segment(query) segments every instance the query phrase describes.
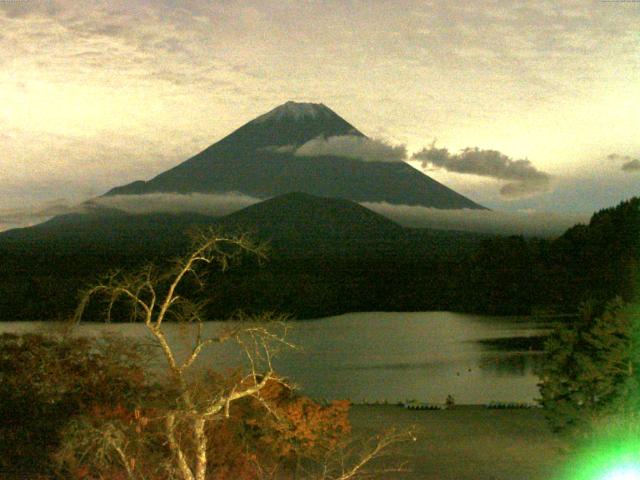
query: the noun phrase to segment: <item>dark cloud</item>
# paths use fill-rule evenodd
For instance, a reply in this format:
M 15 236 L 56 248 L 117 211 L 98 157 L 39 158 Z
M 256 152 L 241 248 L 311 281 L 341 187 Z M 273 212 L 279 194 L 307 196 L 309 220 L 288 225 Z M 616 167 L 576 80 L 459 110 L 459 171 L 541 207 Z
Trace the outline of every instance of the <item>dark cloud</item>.
M 528 159 L 521 159 L 515 160 L 495 150 L 481 150 L 477 148 L 466 148 L 457 154 L 452 154 L 445 148 L 438 148 L 434 144 L 414 154 L 411 159 L 421 161 L 423 168 L 430 166 L 441 168 L 451 172 L 466 174 L 471 174 L 508 181 L 500 190 L 501 195 L 510 198 L 517 198 L 537 194 L 549 190 L 550 176 L 534 167 Z
M 1 1 L 0 4 L 0 12 L 4 14 L 7 18 L 19 18 L 34 14 L 40 14 L 48 16 L 55 16 L 58 11 L 57 5 L 52 1 L 37 1 L 17 0 Z
M 326 138 L 319 137 L 309 141 L 296 150 L 295 155 L 298 156 L 323 156 L 321 155 L 344 157 L 373 162 L 399 162 L 404 160 L 407 156 L 406 147 L 403 145 L 393 146 L 381 140 L 351 135 L 345 135 Z
M 621 166 L 621 170 L 625 172 L 636 172 L 640 171 L 640 159 L 628 155 L 624 155 L 613 153 L 607 156 L 608 160 L 623 162 Z
M 632 159 L 622 165 L 621 169 L 626 172 L 635 172 L 640 171 L 640 160 L 636 159 Z
M 519 211 L 515 212 L 461 209 L 457 210 L 447 210 L 416 206 L 390 204 L 385 202 L 363 202 L 362 205 L 407 227 L 420 228 L 430 228 L 446 230 L 455 230 L 506 235 L 519 235 L 545 237 L 554 237 L 560 235 L 568 228 L 578 223 L 589 222 L 590 214 L 565 214 L 531 211 Z

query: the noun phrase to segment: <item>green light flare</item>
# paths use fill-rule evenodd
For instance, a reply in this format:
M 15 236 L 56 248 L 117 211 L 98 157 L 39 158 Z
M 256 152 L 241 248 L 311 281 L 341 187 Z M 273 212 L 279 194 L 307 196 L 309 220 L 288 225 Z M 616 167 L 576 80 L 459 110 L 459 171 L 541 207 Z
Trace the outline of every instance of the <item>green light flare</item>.
M 595 442 L 591 447 L 583 449 L 564 469 L 564 474 L 558 480 L 640 480 L 640 437 L 632 439 L 627 438 L 626 440 Z
M 601 480 L 640 480 L 640 467 L 636 464 L 632 464 L 630 465 L 625 465 L 619 466 L 615 468 L 604 476 Z
M 629 341 L 627 351 L 614 352 L 621 356 L 612 356 L 610 362 L 627 371 L 628 376 L 624 386 L 619 391 L 620 398 L 610 406 L 610 413 L 592 421 L 593 430 L 577 447 L 558 480 L 640 480 L 640 380 L 637 372 L 640 372 L 640 305 L 636 302 L 626 306 L 616 317 L 621 322 L 620 327 Z M 608 371 L 615 371 L 612 367 Z

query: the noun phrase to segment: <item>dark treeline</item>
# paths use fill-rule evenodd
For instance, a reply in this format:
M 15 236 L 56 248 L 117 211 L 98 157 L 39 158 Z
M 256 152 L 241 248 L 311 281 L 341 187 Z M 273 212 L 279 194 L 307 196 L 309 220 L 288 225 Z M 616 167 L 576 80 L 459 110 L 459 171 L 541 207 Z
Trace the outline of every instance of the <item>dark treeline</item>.
M 520 236 L 498 237 L 465 233 L 405 229 L 399 236 L 341 241 L 312 238 L 279 238 L 272 240 L 268 262 L 260 265 L 255 262 L 246 262 L 224 273 L 211 272 L 208 283 L 210 290 L 199 294 L 210 301 L 209 312 L 211 318 L 225 318 L 239 309 L 251 312 L 270 310 L 289 313 L 296 318 L 311 318 L 353 311 L 401 311 L 446 310 L 491 314 L 565 313 L 574 311 L 585 299 L 603 303 L 617 295 L 630 301 L 639 282 L 640 228 L 640 198 L 635 198 L 594 214 L 589 225 L 576 225 L 555 240 L 527 239 Z M 60 240 L 58 244 L 44 238 L 28 242 L 15 238 L 1 241 L 0 320 L 42 320 L 66 318 L 72 313 L 78 301 L 78 291 L 96 281 L 102 273 L 115 269 L 129 269 L 151 262 L 159 265 L 185 251 L 188 245 L 186 237 L 175 234 L 188 224 L 206 225 L 202 217 L 176 220 L 180 229 L 164 220 L 146 218 L 141 222 L 148 227 L 144 234 L 123 234 L 100 241 L 107 231 L 88 242 Z

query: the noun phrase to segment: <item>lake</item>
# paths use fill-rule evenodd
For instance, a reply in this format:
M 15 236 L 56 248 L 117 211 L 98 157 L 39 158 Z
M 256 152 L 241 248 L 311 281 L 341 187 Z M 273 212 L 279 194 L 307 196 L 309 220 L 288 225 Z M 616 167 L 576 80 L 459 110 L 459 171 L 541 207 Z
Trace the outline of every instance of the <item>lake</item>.
M 550 323 L 526 318 L 494 317 L 446 312 L 391 313 L 386 312 L 365 312 L 291 323 L 286 339 L 300 348 L 282 350 L 274 361 L 277 371 L 286 376 L 306 394 L 318 399 L 349 399 L 355 402 L 396 402 L 411 399 L 442 404 L 448 395 L 452 395 L 457 404 L 484 404 L 492 401 L 509 402 L 533 402 L 538 396 L 537 379 L 533 369 L 541 354 L 520 346 L 516 349 L 505 348 L 501 340 L 517 337 L 534 337 L 547 333 Z M 243 358 L 234 345 L 226 344 L 205 351 L 199 365 L 222 369 L 238 364 Z M 76 327 L 77 335 L 98 335 L 107 331 L 143 339 L 147 334 L 143 324 L 103 324 L 87 323 Z M 34 322 L 0 322 L 0 332 L 50 331 L 61 327 L 57 324 Z M 190 337 L 188 329 L 174 324 L 166 324 L 167 332 L 181 354 L 187 351 Z M 230 325 L 222 322 L 209 322 L 204 325 L 203 333 L 211 335 Z

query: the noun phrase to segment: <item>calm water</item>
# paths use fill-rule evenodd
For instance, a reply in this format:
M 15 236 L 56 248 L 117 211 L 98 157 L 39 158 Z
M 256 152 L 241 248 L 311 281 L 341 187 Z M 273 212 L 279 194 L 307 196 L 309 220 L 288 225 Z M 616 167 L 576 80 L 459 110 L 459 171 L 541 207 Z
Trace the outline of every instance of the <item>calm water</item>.
M 274 361 L 277 370 L 288 377 L 308 395 L 321 399 L 341 399 L 396 402 L 407 399 L 442 403 L 450 393 L 457 403 L 486 403 L 492 401 L 533 402 L 538 395 L 533 367 L 536 353 L 495 351 L 487 348 L 480 340 L 538 335 L 545 332 L 549 325 L 531 321 L 444 312 L 386 313 L 356 313 L 291 324 L 287 339 L 301 348 L 296 350 L 284 349 Z M 126 336 L 146 338 L 145 326 L 138 324 L 83 324 L 76 328 L 79 335 L 98 335 L 104 332 L 118 332 Z M 222 368 L 237 365 L 243 358 L 232 344 L 207 350 L 199 366 Z M 51 324 L 12 322 L 0 324 L 0 332 L 19 332 L 49 330 L 60 328 Z M 190 334 L 185 327 L 167 325 L 169 336 L 182 354 L 188 350 Z M 212 334 L 230 325 L 211 321 L 204 326 L 205 333 Z

